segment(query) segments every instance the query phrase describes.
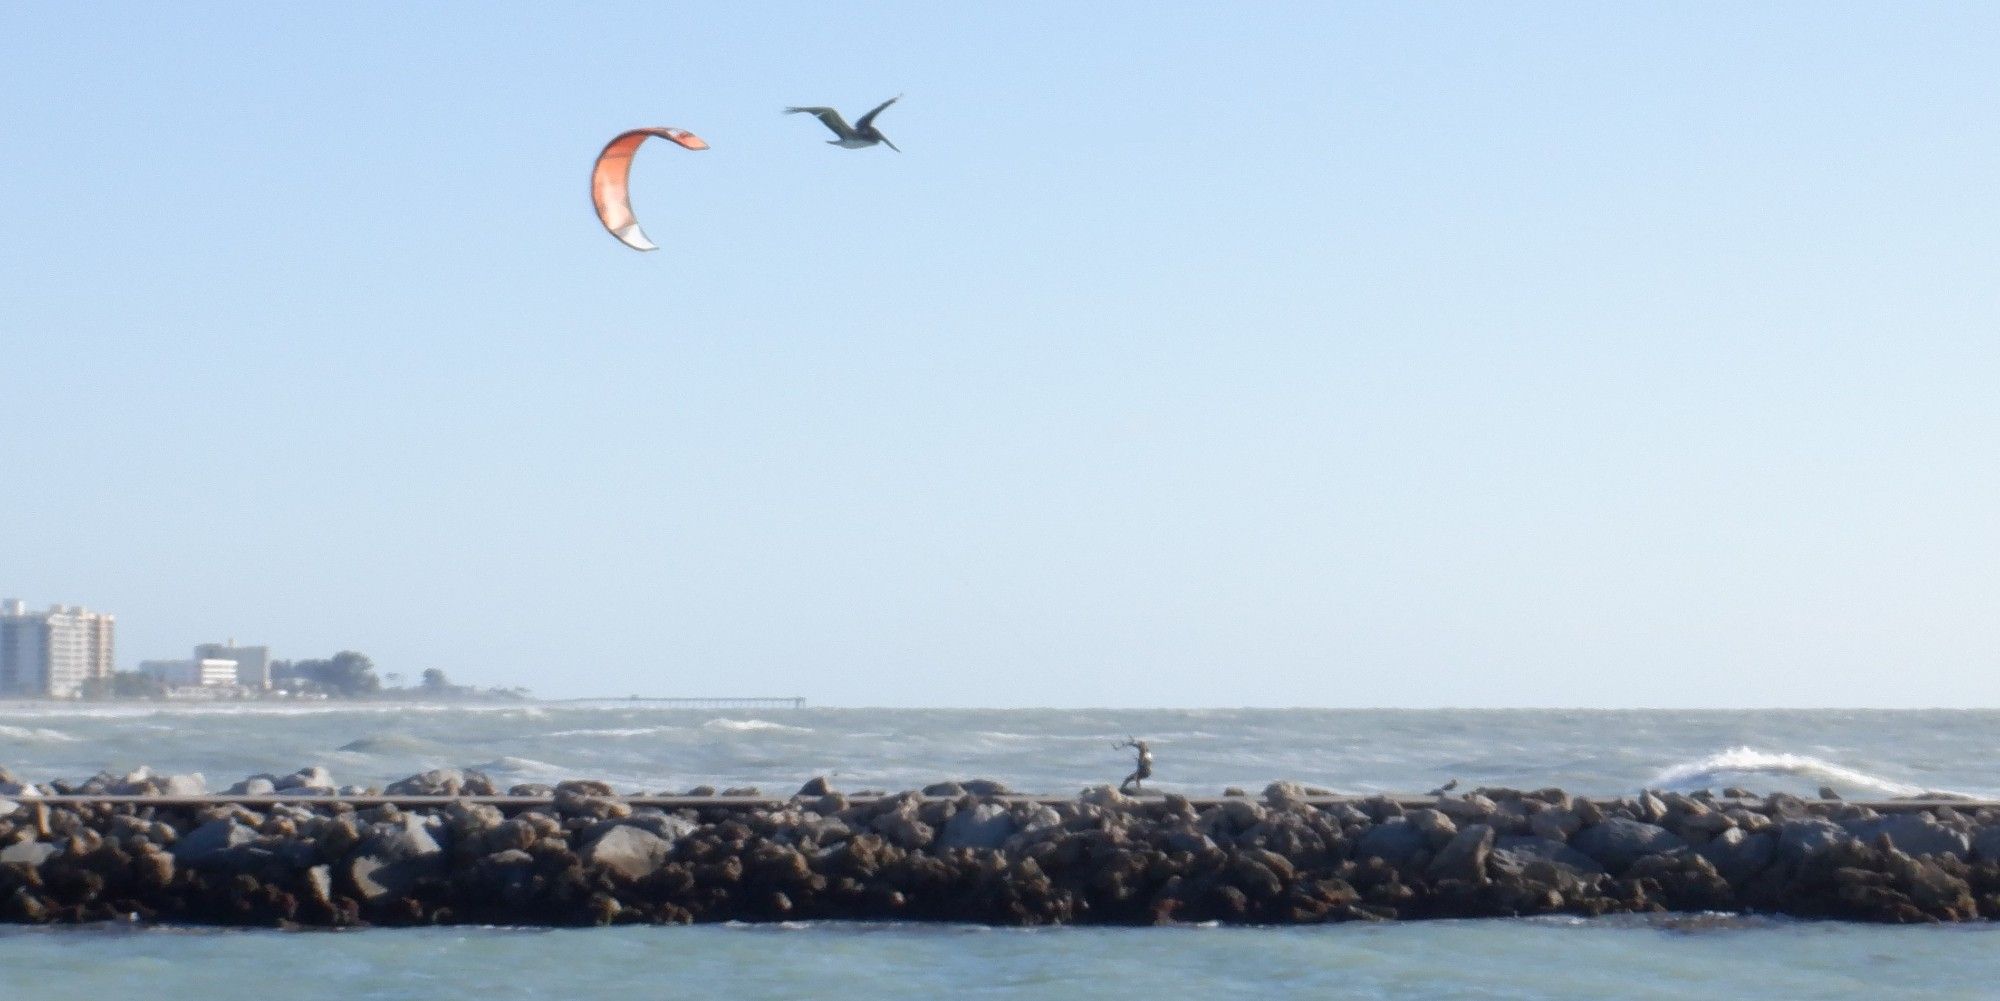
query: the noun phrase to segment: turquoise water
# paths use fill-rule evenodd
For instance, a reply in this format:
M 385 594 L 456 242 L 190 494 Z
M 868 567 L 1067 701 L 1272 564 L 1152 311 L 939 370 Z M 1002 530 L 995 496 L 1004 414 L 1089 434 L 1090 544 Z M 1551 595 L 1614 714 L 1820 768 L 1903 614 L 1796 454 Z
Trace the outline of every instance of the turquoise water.
M 727 996 L 736 1000 L 860 996 L 875 999 L 1221 997 L 1234 998 L 1667 999 L 1756 997 L 1776 999 L 1991 998 L 2000 992 L 2000 928 L 1886 928 L 1814 923 L 1681 920 L 1673 923 L 1498 921 L 1270 929 L 1219 928 L 994 930 L 962 927 L 839 926 L 622 928 L 583 930 L 431 930 L 334 933 L 58 931 L 0 932 L 0 964 L 10 984 L 60 984 L 67 996 L 201 1001 L 255 995 L 295 1001 L 360 1001 L 609 997 Z
M 812 775 L 829 774 L 838 788 L 903 788 L 948 778 L 995 777 L 1025 791 L 1062 792 L 1123 777 L 1131 759 L 1109 745 L 1132 734 L 1153 741 L 1161 787 L 1199 793 L 1289 778 L 1345 791 L 1422 791 L 1445 780 L 1617 794 L 1645 786 L 1693 789 L 1729 785 L 1809 793 L 1824 783 L 1850 796 L 1894 796 L 1929 789 L 2000 793 L 2000 712 L 1684 712 L 1217 710 L 1099 711 L 817 709 L 747 713 L 568 707 L 48 707 L 0 705 L 0 764 L 29 779 L 80 778 L 103 768 L 202 771 L 217 789 L 249 774 L 324 765 L 342 782 L 376 785 L 439 765 L 485 767 L 504 783 L 601 776 L 630 791 L 747 784 L 786 793 Z M 1535 999 L 2000 997 L 2000 929 L 1988 926 L 1911 928 L 1686 917 L 1661 920 L 1443 922 L 1325 927 L 1000 930 L 951 926 L 832 925 L 554 930 L 467 929 L 295 933 L 144 929 L 0 929 L 0 969 L 10 998 L 24 985 L 55 986 L 64 997 L 340 999 L 470 999 L 687 996 L 927 998 L 1263 997 Z

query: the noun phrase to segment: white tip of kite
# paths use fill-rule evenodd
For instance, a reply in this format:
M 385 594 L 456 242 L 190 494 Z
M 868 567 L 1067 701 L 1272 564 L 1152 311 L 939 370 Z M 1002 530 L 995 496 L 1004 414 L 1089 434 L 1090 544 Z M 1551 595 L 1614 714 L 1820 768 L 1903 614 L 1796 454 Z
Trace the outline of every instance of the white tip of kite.
M 660 248 L 649 240 L 636 222 L 626 226 L 614 231 L 614 235 L 622 242 L 633 249 L 643 251 L 652 251 Z

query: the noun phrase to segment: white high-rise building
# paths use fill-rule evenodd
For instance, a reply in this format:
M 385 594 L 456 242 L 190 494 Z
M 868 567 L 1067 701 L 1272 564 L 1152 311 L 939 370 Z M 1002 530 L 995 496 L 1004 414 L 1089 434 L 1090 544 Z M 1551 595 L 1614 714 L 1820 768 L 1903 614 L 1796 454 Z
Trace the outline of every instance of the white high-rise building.
M 77 698 L 94 681 L 108 682 L 113 671 L 115 617 L 109 614 L 92 612 L 80 607 L 56 605 L 40 612 L 29 612 L 22 601 L 9 599 L 0 603 L 0 697 Z

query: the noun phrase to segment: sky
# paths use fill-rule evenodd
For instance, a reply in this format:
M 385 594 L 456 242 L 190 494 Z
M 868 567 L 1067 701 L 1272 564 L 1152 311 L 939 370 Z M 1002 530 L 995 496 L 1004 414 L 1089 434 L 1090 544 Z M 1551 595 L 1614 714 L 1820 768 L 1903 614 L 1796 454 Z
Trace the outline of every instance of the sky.
M 797 695 L 827 706 L 2000 706 L 2000 10 L 1989 5 L 1147 4 L 1086 5 L 240 4 L 5 4 L 0 24 L 0 595 L 115 612 L 121 667 L 230 637 L 294 658 L 363 650 L 385 671 L 564 695 Z M 642 149 L 631 182 L 655 254 L 620 247 L 589 211 L 589 162 L 610 135 L 643 124 L 694 129 L 712 150 Z M 901 149 L 840 150 L 794 103 L 862 110 L 900 93 L 877 123 Z

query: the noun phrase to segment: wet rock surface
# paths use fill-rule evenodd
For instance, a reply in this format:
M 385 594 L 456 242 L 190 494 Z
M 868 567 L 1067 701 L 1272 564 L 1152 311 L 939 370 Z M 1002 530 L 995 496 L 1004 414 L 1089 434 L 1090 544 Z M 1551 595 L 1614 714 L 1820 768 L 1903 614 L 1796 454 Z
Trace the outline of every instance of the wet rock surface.
M 1263 923 L 1673 911 L 1766 913 L 1879 922 L 1968 921 L 2000 917 L 2000 810 L 1652 792 L 1625 799 L 1581 799 L 1556 790 L 1482 789 L 1418 800 L 1377 797 L 1328 801 L 1324 790 L 1276 782 L 1254 797 L 1129 796 L 1107 786 L 1055 801 L 1017 797 L 992 780 L 945 782 L 890 796 L 843 795 L 820 777 L 786 800 L 663 806 L 629 801 L 604 784 L 584 781 L 514 791 L 539 803 L 356 804 L 323 768 L 237 782 L 233 793 L 294 796 L 293 802 L 176 803 L 207 788 L 201 777 L 140 772 L 37 787 L 0 771 L 0 920 L 27 924 L 123 920 L 283 927 L 444 924 L 566 925 L 831 919 L 963 921 L 1005 925 Z M 478 773 L 441 768 L 390 785 L 395 795 L 493 796 L 494 784 Z M 139 797 L 115 803 L 48 803 L 44 797 L 74 792 Z

